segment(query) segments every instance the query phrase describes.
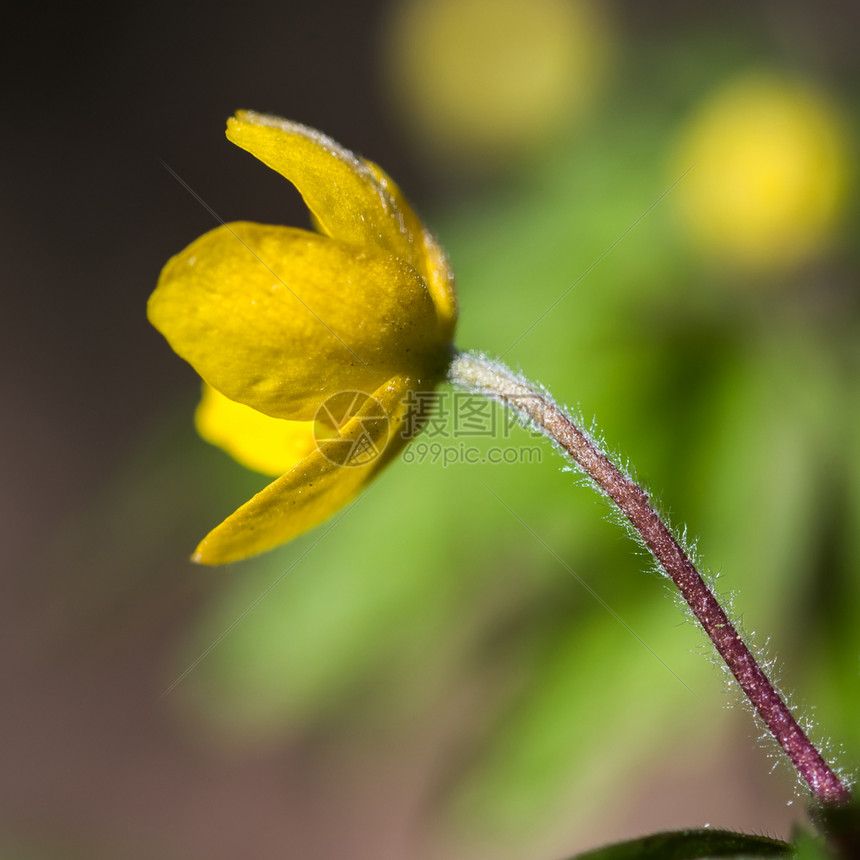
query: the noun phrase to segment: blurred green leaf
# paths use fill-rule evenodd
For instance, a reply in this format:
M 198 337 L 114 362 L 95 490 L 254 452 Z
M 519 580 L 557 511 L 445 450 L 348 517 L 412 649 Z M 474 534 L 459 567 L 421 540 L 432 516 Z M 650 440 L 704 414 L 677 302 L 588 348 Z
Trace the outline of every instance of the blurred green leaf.
M 819 860 L 819 857 L 835 857 L 841 860 L 852 860 L 860 855 L 860 804 L 855 800 L 846 806 L 830 807 L 812 807 L 811 816 L 824 836 L 820 837 L 811 835 L 804 830 L 799 833 L 797 841 L 806 853 L 799 853 L 801 860 Z M 825 842 L 832 850 L 832 854 L 825 854 Z
M 832 860 L 835 856 L 828 851 L 824 838 L 818 835 L 815 835 L 804 830 L 800 830 L 794 834 L 793 843 L 794 852 L 793 857 L 797 860 Z

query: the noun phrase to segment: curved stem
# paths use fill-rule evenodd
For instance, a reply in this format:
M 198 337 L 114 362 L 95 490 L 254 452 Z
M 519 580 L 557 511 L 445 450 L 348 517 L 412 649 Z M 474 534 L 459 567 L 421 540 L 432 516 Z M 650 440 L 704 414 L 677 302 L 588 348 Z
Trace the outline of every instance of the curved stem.
M 500 363 L 473 353 L 458 353 L 449 371 L 449 380 L 454 384 L 502 403 L 518 415 L 523 423 L 540 431 L 559 447 L 621 511 L 665 573 L 670 577 L 761 718 L 819 801 L 828 804 L 847 804 L 851 797 L 849 790 L 829 766 L 801 728 L 730 620 L 710 588 L 650 503 L 647 494 L 607 457 L 593 440 L 547 395 Z

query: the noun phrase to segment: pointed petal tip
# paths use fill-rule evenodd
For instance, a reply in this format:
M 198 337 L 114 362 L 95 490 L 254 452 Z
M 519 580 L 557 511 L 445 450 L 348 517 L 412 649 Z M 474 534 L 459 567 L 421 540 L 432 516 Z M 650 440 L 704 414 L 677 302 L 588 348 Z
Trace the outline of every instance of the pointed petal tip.
M 241 561 L 251 556 L 254 552 L 244 552 L 240 551 L 231 553 L 211 544 L 207 538 L 200 543 L 190 559 L 191 562 L 198 565 L 209 567 L 215 567 L 231 563 L 237 561 Z

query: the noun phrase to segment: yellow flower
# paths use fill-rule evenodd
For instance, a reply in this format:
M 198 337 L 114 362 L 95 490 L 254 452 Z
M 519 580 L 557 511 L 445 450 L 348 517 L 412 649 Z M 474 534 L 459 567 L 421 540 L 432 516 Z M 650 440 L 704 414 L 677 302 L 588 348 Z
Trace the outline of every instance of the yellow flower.
M 291 181 L 304 197 L 318 232 L 244 222 L 226 224 L 204 235 L 167 263 L 148 305 L 148 317 L 176 352 L 196 369 L 206 383 L 196 422 L 201 434 L 253 469 L 281 475 L 203 538 L 192 559 L 218 565 L 273 548 L 320 523 L 354 496 L 407 443 L 412 392 L 432 390 L 444 377 L 451 355 L 456 312 L 453 279 L 443 251 L 381 168 L 356 156 L 315 130 L 275 117 L 243 111 L 228 121 L 227 137 Z
M 729 80 L 705 102 L 682 130 L 672 166 L 674 176 L 695 165 L 675 192 L 687 227 L 695 241 L 706 251 L 721 260 L 754 272 L 782 272 L 806 261 L 828 244 L 846 202 L 850 164 L 844 121 L 825 95 L 804 83 L 771 74 L 755 73 Z
M 384 32 L 383 58 L 387 70 L 383 80 L 407 124 L 414 131 L 417 144 L 425 147 L 429 156 L 446 159 L 455 170 L 466 162 L 475 169 L 496 166 L 540 146 L 584 117 L 603 89 L 613 64 L 615 44 L 606 4 L 587 0 L 408 0 L 391 5 L 390 21 Z

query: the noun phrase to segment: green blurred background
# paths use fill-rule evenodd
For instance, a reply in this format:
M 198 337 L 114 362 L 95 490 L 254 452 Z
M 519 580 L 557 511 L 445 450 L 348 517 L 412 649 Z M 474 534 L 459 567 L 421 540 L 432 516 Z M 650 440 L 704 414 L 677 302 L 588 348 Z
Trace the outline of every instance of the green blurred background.
M 429 443 L 457 450 L 456 426 L 420 441 L 341 516 L 277 552 L 224 569 L 199 569 L 185 560 L 203 533 L 265 483 L 193 434 L 198 380 L 145 322 L 144 304 L 165 261 L 215 221 L 158 161 L 166 163 L 222 218 L 305 225 L 308 217 L 292 187 L 224 141 L 223 122 L 237 107 L 268 111 L 316 126 L 385 167 L 443 241 L 458 276 L 462 311 L 457 345 L 502 356 L 590 419 L 689 535 L 756 644 L 779 657 L 777 675 L 842 768 L 860 766 L 860 311 L 857 184 L 859 13 L 855 3 L 588 3 L 571 0 L 440 0 L 307 4 L 253 0 L 241 5 L 155 3 L 144 6 L 19 5 L 5 34 L 2 232 L 5 285 L 3 563 L 0 855 L 14 857 L 306 858 L 547 858 L 658 829 L 709 824 L 786 836 L 803 814 L 803 795 L 711 658 L 705 642 L 598 499 L 543 445 L 537 464 L 437 463 Z M 483 450 L 540 445 L 520 430 L 465 441 Z

